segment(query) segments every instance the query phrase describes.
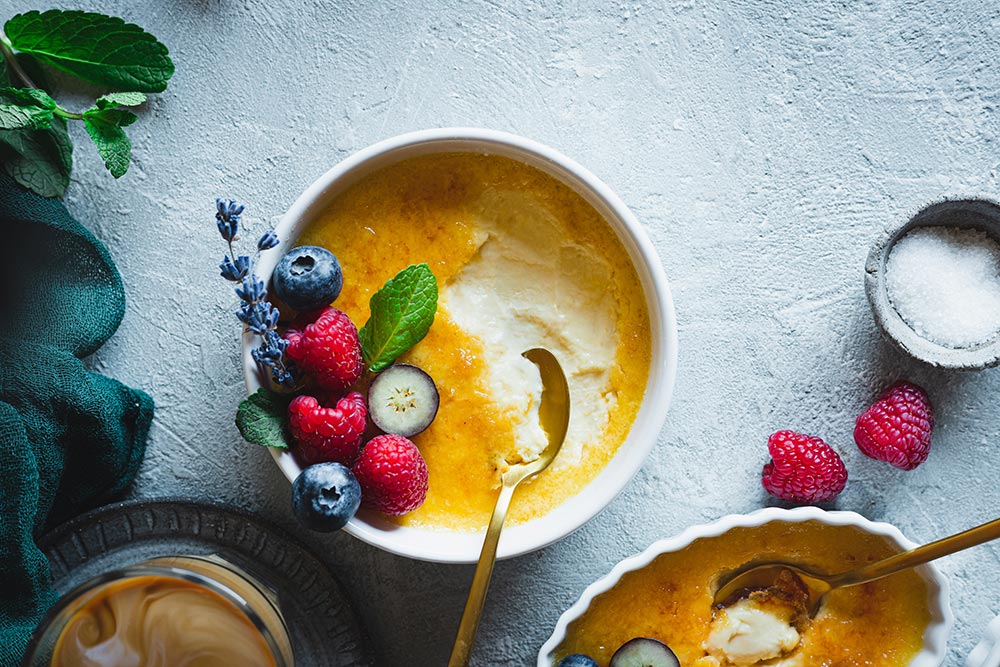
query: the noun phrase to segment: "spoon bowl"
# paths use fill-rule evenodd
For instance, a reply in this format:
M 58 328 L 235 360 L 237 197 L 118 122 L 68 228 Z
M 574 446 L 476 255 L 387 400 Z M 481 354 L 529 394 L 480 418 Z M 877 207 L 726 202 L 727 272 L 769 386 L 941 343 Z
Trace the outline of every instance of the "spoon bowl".
M 807 607 L 810 617 L 814 616 L 818 610 L 824 595 L 833 588 L 821 575 L 817 575 L 803 567 L 784 562 L 768 562 L 747 565 L 725 578 L 726 583 L 720 586 L 713 599 L 716 606 L 728 606 L 753 591 L 774 587 L 783 573 L 791 572 L 804 584 L 809 596 Z
M 533 348 L 521 354 L 538 367 L 542 380 L 543 389 L 539 410 L 539 421 L 548 438 L 548 444 L 536 460 L 528 462 L 513 463 L 504 473 L 502 479 L 504 485 L 516 485 L 528 478 L 539 473 L 549 466 L 560 450 L 568 430 L 569 414 L 569 393 L 567 381 L 560 365 L 552 353 L 545 348 Z

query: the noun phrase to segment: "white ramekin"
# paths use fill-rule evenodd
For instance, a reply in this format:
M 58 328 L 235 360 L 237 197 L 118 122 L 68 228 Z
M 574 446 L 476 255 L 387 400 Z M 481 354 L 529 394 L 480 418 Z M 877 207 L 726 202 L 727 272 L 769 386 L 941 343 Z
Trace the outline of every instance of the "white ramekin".
M 992 620 L 988 625 L 983 638 L 970 653 L 966 662 L 966 667 L 1000 667 L 1000 616 Z
M 469 152 L 510 157 L 539 169 L 565 183 L 599 211 L 623 243 L 637 271 L 645 294 L 651 327 L 651 366 L 645 395 L 629 435 L 616 455 L 587 487 L 543 517 L 505 529 L 499 545 L 498 557 L 507 558 L 534 551 L 572 533 L 608 505 L 640 468 L 655 443 L 664 422 L 676 373 L 677 337 L 675 316 L 669 286 L 656 251 L 637 219 L 609 187 L 582 166 L 551 148 L 521 137 L 492 130 L 465 128 L 446 128 L 415 132 L 390 138 L 353 154 L 324 174 L 301 194 L 275 228 L 281 245 L 262 255 L 255 271 L 267 283 L 279 258 L 290 249 L 307 225 L 342 191 L 373 171 L 411 157 L 439 152 Z M 361 511 L 344 529 L 350 534 L 386 551 L 408 557 L 437 562 L 476 563 L 483 542 L 481 533 L 421 529 L 398 526 L 373 513 Z M 247 391 L 252 393 L 262 386 L 262 378 L 249 352 L 258 342 L 250 332 L 243 334 L 243 364 Z M 290 482 L 301 470 L 291 454 L 272 448 L 271 454 Z
M 886 523 L 871 521 L 857 513 L 844 511 L 828 511 L 810 506 L 790 509 L 772 507 L 741 515 L 727 515 L 712 523 L 693 526 L 673 537 L 657 541 L 640 554 L 619 562 L 608 575 L 592 584 L 584 591 L 579 600 L 560 616 L 553 633 L 540 649 L 537 660 L 537 667 L 552 667 L 552 654 L 565 638 L 568 626 L 583 615 L 595 597 L 613 588 L 625 573 L 641 569 L 663 554 L 682 550 L 699 538 L 719 536 L 734 528 L 760 526 L 772 522 L 798 523 L 812 521 L 834 526 L 855 526 L 871 534 L 883 536 L 904 551 L 918 546 L 908 539 L 895 527 Z M 947 580 L 932 563 L 915 568 L 925 582 L 928 590 L 927 604 L 931 619 L 924 633 L 924 646 L 908 667 L 939 667 L 946 657 L 946 643 L 954 621 L 949 602 L 949 588 Z

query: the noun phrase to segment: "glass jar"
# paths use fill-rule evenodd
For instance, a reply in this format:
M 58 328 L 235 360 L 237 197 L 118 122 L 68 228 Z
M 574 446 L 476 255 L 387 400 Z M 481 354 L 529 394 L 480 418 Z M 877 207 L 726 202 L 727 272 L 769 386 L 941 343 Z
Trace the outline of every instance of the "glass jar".
M 162 639 L 158 649 L 160 658 L 183 655 L 186 641 L 230 646 L 219 654 L 219 666 L 246 662 L 249 654 L 262 666 L 293 667 L 294 661 L 289 634 L 274 591 L 243 569 L 216 555 L 166 557 L 158 558 L 99 575 L 72 590 L 60 598 L 36 629 L 21 667 L 66 667 L 80 665 L 116 667 L 120 664 L 145 664 L 145 659 L 135 662 L 149 647 L 135 645 Z M 122 655 L 122 644 L 112 637 L 116 628 L 106 620 L 110 608 L 133 624 L 147 621 L 145 614 L 151 614 L 146 632 L 129 634 L 128 658 L 107 658 L 109 654 Z M 92 616 L 90 611 L 101 607 L 100 616 Z M 93 648 L 98 639 L 103 642 L 100 649 Z M 83 657 L 86 649 L 93 650 L 89 657 Z

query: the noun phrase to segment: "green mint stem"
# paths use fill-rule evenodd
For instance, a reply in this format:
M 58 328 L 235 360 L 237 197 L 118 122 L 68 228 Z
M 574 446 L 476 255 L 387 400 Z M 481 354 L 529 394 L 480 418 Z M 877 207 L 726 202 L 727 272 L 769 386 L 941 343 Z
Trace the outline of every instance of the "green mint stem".
M 68 119 L 83 120 L 83 114 L 68 111 L 60 107 L 58 107 L 52 111 L 56 115 Z
M 9 44 L 5 39 L 0 39 L 0 52 L 6 62 L 8 67 L 27 87 L 34 88 L 38 88 L 20 65 Z

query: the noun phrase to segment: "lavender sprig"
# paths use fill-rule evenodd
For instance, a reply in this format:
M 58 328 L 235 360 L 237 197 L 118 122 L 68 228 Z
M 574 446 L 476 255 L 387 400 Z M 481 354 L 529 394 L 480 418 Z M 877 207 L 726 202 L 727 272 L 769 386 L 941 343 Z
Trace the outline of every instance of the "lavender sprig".
M 253 271 L 255 260 L 259 253 L 276 247 L 280 241 L 272 229 L 267 231 L 259 238 L 257 245 L 257 255 L 253 258 L 247 255 L 236 255 L 233 244 L 238 238 L 240 219 L 245 207 L 231 200 L 216 199 L 216 219 L 219 232 L 228 245 L 228 252 L 219 265 L 221 277 L 236 284 L 235 291 L 242 303 L 236 314 L 238 319 L 261 339 L 259 346 L 251 351 L 251 355 L 260 368 L 269 374 L 277 385 L 291 385 L 295 383 L 294 365 L 283 357 L 288 343 L 276 331 L 280 313 L 267 299 L 266 285 Z

